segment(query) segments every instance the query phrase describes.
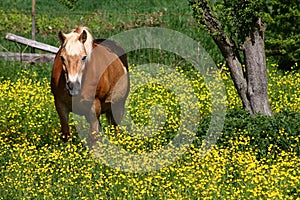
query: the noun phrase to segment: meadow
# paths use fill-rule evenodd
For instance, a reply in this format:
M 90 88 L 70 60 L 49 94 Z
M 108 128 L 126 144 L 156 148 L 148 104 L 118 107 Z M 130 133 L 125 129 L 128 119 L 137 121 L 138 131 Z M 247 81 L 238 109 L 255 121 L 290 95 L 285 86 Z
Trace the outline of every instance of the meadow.
M 58 6 L 51 0 L 48 6 L 40 4 L 40 15 L 38 12 L 38 40 L 57 46 L 58 42 L 56 34 L 58 30 L 70 30 L 78 23 L 88 25 L 98 37 L 107 37 L 122 31 L 137 27 L 152 26 L 172 28 L 199 40 L 212 56 L 220 69 L 220 73 L 226 89 L 226 99 L 227 111 L 223 130 L 216 144 L 203 157 L 201 149 L 205 134 L 210 125 L 211 103 L 210 94 L 202 76 L 179 58 L 167 52 L 143 50 L 128 53 L 131 75 L 140 78 L 141 83 L 149 83 L 132 91 L 127 107 L 129 114 L 135 123 L 141 126 L 145 126 L 151 123 L 151 115 L 166 122 L 155 127 L 156 132 L 150 137 L 144 137 L 140 134 L 130 134 L 125 131 L 117 133 L 103 122 L 103 134 L 115 145 L 135 154 L 144 154 L 158 150 L 169 144 L 176 135 L 182 115 L 178 101 L 189 96 L 178 96 L 162 84 L 158 84 L 148 76 L 137 70 L 142 63 L 159 62 L 169 67 L 181 77 L 169 77 L 167 84 L 181 85 L 186 79 L 196 96 L 197 104 L 189 106 L 200 111 L 195 138 L 182 155 L 168 165 L 155 170 L 136 173 L 111 167 L 95 156 L 92 150 L 86 147 L 85 141 L 80 139 L 76 120 L 71 120 L 72 138 L 67 144 L 60 141 L 60 126 L 49 84 L 52 64 L 35 64 L 0 61 L 0 199 L 300 199 L 300 130 L 299 126 L 300 116 L 300 75 L 297 64 L 291 71 L 281 71 L 273 60 L 268 60 L 269 95 L 274 117 L 252 116 L 243 110 L 241 103 L 229 75 L 228 68 L 223 64 L 218 52 L 207 35 L 197 31 L 191 20 L 191 15 L 186 4 L 173 5 L 170 1 L 151 2 L 132 1 L 130 5 L 124 5 L 123 1 L 103 1 L 101 6 L 90 3 L 82 4 L 73 11 Z M 1 48 L 12 51 L 20 48 L 2 39 L 7 32 L 19 33 L 30 38 L 30 16 L 25 13 L 6 13 L 8 7 L 14 12 L 31 9 L 27 1 L 16 1 L 15 9 L 9 6 L 8 1 L 2 1 L 1 18 L 0 24 Z M 42 13 L 55 11 L 69 13 L 71 17 Z M 80 11 L 85 12 L 92 10 L 92 15 L 72 14 Z M 155 18 L 158 11 L 163 13 L 161 17 Z M 123 5 L 122 9 L 116 10 L 117 5 Z M 130 15 L 149 13 L 156 15 Z M 189 101 L 183 102 L 183 106 L 188 106 Z M 174 16 L 177 12 L 186 15 Z M 160 106 L 150 107 L 155 104 Z

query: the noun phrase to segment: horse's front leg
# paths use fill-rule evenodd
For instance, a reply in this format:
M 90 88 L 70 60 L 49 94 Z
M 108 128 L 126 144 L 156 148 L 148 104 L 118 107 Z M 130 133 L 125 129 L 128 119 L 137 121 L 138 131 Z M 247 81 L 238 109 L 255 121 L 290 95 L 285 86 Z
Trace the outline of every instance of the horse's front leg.
M 89 136 L 92 144 L 93 146 L 97 140 L 97 135 L 101 130 L 101 126 L 99 122 L 99 118 L 101 113 L 101 105 L 99 100 L 95 100 L 92 106 L 91 107 L 88 117 L 88 119 L 90 126 Z
M 69 123 L 68 125 L 69 115 L 70 112 L 64 104 L 57 101 L 55 101 L 55 103 L 56 109 L 60 119 L 61 130 L 62 134 L 61 133 L 61 138 L 63 142 L 67 142 L 69 138 L 70 134 Z

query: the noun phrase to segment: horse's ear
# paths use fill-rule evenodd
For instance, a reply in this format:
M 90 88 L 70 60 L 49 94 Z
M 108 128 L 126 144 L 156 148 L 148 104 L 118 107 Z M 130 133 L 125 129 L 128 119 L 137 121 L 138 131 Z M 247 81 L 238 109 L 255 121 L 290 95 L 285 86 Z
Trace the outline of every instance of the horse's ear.
M 58 36 L 61 43 L 62 44 L 64 44 L 64 42 L 66 38 L 64 34 L 60 31 L 59 30 Z
M 79 39 L 80 42 L 81 40 L 82 44 L 83 42 L 84 44 L 87 39 L 87 34 L 85 30 L 83 30 L 81 34 L 78 39 Z

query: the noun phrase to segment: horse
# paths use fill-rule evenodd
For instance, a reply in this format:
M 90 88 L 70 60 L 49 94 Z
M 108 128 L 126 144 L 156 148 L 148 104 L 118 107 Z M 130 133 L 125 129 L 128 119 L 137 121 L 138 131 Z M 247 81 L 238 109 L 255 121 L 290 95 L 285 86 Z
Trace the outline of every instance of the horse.
M 67 142 L 70 136 L 70 130 L 68 122 L 70 112 L 84 116 L 90 125 L 90 138 L 96 132 L 101 132 L 100 114 L 105 114 L 109 124 L 116 126 L 121 122 L 124 112 L 125 102 L 129 92 L 129 83 L 128 64 L 126 55 L 124 49 L 115 42 L 111 40 L 103 39 L 94 39 L 91 33 L 87 27 L 77 27 L 69 33 L 65 34 L 59 31 L 58 36 L 61 45 L 55 57 L 52 69 L 51 80 L 51 91 L 54 96 L 55 107 L 60 120 L 61 130 L 61 138 L 63 142 Z

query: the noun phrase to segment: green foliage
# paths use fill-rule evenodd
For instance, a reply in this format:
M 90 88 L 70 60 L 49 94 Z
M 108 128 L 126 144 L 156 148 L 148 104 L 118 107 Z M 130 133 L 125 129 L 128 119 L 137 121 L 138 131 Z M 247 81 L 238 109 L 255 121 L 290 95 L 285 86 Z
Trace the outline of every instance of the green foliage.
M 15 30 L 13 31 L 25 34 L 31 33 L 31 20 L 30 16 L 23 13 L 17 13 L 19 12 L 15 9 L 12 9 L 10 13 L 5 13 L 3 9 L 2 10 L 0 6 L 0 33 L 10 30 Z
M 240 145 L 240 149 L 243 151 L 248 151 L 250 147 L 254 151 L 255 151 L 258 159 L 266 158 L 270 158 L 274 159 L 283 151 L 293 151 L 296 155 L 300 156 L 300 152 L 299 133 L 300 129 L 298 125 L 300 118 L 300 114 L 293 112 L 284 110 L 278 113 L 276 113 L 272 118 L 260 115 L 258 116 L 252 116 L 248 113 L 243 110 L 239 109 L 234 109 L 228 111 L 227 115 L 223 133 L 221 138 L 219 139 L 218 144 L 224 148 L 232 145 L 231 141 L 244 137 L 249 138 L 249 143 Z
M 230 0 L 228 1 L 217 1 L 212 9 L 214 10 L 217 15 L 217 17 L 222 25 L 225 29 L 228 35 L 234 40 L 235 40 L 238 45 L 242 45 L 245 39 L 245 37 L 249 36 L 249 32 L 252 32 L 255 28 L 255 23 L 257 19 L 261 17 L 262 6 L 264 1 L 262 0 Z
M 245 0 L 238 0 L 218 1 L 212 2 L 210 1 L 206 4 L 207 1 L 197 0 L 189 0 L 190 4 L 192 7 L 194 13 L 194 17 L 201 26 L 202 27 L 206 28 L 206 21 L 203 9 L 203 7 L 207 7 L 211 11 L 215 18 L 219 21 L 222 28 L 230 37 L 236 44 L 238 46 L 242 45 L 246 36 L 249 36 L 249 32 L 256 28 L 255 23 L 257 19 L 261 17 L 262 6 L 263 4 L 263 0 L 251 0 L 253 1 Z M 215 21 L 210 19 L 208 20 Z
M 59 2 L 63 4 L 70 9 L 74 9 L 76 5 L 76 3 L 79 1 L 77 0 L 56 0 Z
M 228 0 L 226 1 L 218 0 L 213 3 L 211 2 L 209 6 L 225 31 L 238 46 L 242 45 L 245 38 L 253 28 L 256 28 L 255 23 L 258 18 L 261 18 L 263 23 L 267 25 L 267 28 L 265 34 L 266 52 L 267 56 L 272 57 L 279 62 L 280 67 L 289 68 L 299 61 L 300 57 L 300 30 L 299 32 L 300 22 L 299 18 L 300 14 L 299 2 L 295 0 L 290 1 L 286 0 L 270 0 L 266 1 L 260 0 Z M 196 20 L 201 26 L 205 28 L 205 24 L 203 12 L 201 5 L 204 1 L 200 0 L 196 1 L 194 0 L 189 0 L 194 12 L 194 16 Z
M 4 40 L 6 33 L 11 33 L 19 35 L 27 38 L 31 38 L 31 16 L 26 13 L 22 13 L 14 9 L 7 13 L 0 7 L 0 18 L 3 20 L 0 20 L 0 39 L 1 43 L 0 48 L 0 51 L 3 51 L 1 47 L 6 51 L 17 52 L 23 51 L 28 51 L 31 49 L 22 45 L 17 45 L 10 41 Z M 74 21 L 72 24 L 70 19 L 62 16 L 53 16 L 40 14 L 36 14 L 36 39 L 41 42 L 45 42 L 46 43 L 54 46 L 58 46 L 57 33 L 59 30 L 63 30 L 67 29 L 69 30 L 75 26 Z
M 300 61 L 300 29 L 299 31 L 300 23 L 300 6 L 299 1 L 295 0 L 268 0 L 266 9 L 265 18 L 267 23 L 266 38 L 266 51 L 267 55 L 271 56 L 279 61 L 279 66 L 287 69 L 294 65 L 295 63 Z

